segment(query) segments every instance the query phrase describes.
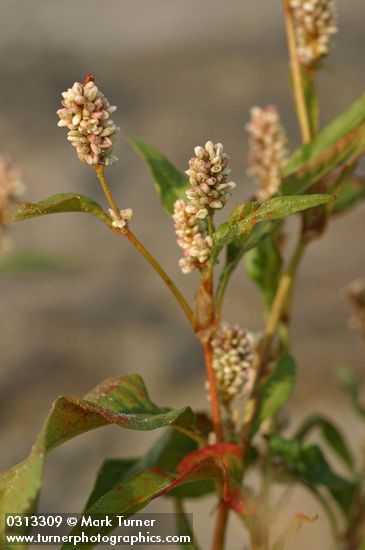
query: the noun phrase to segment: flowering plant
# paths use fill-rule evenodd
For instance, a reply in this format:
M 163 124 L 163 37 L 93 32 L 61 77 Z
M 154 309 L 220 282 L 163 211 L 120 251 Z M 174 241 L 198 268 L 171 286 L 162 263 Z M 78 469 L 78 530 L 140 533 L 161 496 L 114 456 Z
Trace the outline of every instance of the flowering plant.
M 193 307 L 155 258 L 132 231 L 133 209 L 118 207 L 106 179 L 106 168 L 118 160 L 113 153 L 118 128 L 110 117 L 115 111 L 90 74 L 63 93 L 58 125 L 68 129 L 68 138 L 80 160 L 94 170 L 109 204 L 106 210 L 89 197 L 72 193 L 55 195 L 38 203 L 17 201 L 21 186 L 18 172 L 5 157 L 0 157 L 0 227 L 39 216 L 63 212 L 85 212 L 99 219 L 109 230 L 130 242 L 162 279 L 177 302 L 200 343 L 204 354 L 209 413 L 194 413 L 190 407 L 175 409 L 157 406 L 151 400 L 142 379 L 135 374 L 106 379 L 82 398 L 63 396 L 56 400 L 30 453 L 23 462 L 0 475 L 0 512 L 27 513 L 35 510 L 42 483 L 42 469 L 47 452 L 84 432 L 110 424 L 141 431 L 168 428 L 149 453 L 138 459 L 106 460 L 102 465 L 85 508 L 86 512 L 133 515 L 159 496 L 174 499 L 178 511 L 184 516 L 186 500 L 214 493 L 217 499 L 212 549 L 221 550 L 225 545 L 229 513 L 234 513 L 241 519 L 253 549 L 280 550 L 302 522 L 316 519 L 299 514 L 289 519 L 288 527 L 274 539 L 271 531 L 277 505 L 271 488 L 280 485 L 302 484 L 317 498 L 328 517 L 336 543 L 349 550 L 365 544 L 365 489 L 360 468 L 356 465 L 343 435 L 331 421 L 321 416 L 310 416 L 295 430 L 289 429 L 282 410 L 294 387 L 296 368 L 290 337 L 290 316 L 295 280 L 301 258 L 312 241 L 322 235 L 334 217 L 345 212 L 365 197 L 364 179 L 355 173 L 359 159 L 365 152 L 365 95 L 324 128 L 319 130 L 319 110 L 315 88 L 316 76 L 330 47 L 330 39 L 337 29 L 334 0 L 284 0 L 292 86 L 303 145 L 292 154 L 276 106 L 254 107 L 246 127 L 249 142 L 248 173 L 258 182 L 255 195 L 235 205 L 223 223 L 216 223 L 216 212 L 227 210 L 242 188 L 231 179 L 230 159 L 222 144 L 209 141 L 196 147 L 184 174 L 174 167 L 168 159 L 138 137 L 128 139 L 149 166 L 164 209 L 171 218 L 182 256 L 179 262 L 183 274 L 199 273 L 199 281 Z M 260 334 L 222 320 L 225 296 L 232 274 L 244 262 L 247 274 L 259 287 L 266 306 L 264 328 Z M 356 312 L 357 327 L 364 333 L 365 287 L 358 283 L 346 293 Z M 294 214 L 300 217 L 300 228 L 291 257 L 286 242 L 286 218 Z M 364 416 L 356 382 L 348 373 L 342 373 L 342 381 L 351 393 L 357 411 Z M 322 447 L 323 442 L 342 460 L 347 474 L 337 473 Z M 250 486 L 247 474 L 254 469 L 259 475 L 259 486 Z M 316 444 L 307 439 L 315 428 L 323 441 Z M 178 525 L 181 532 L 191 532 L 188 520 Z M 106 524 L 98 529 L 103 535 L 111 530 Z M 197 538 L 189 547 L 198 548 Z

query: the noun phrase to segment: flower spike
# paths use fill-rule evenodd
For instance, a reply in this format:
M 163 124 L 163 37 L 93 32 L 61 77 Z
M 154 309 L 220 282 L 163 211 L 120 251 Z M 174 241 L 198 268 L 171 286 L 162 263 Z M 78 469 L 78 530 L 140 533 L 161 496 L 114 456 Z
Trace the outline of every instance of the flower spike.
M 233 181 L 229 181 L 229 175 L 231 171 L 229 164 L 229 157 L 223 150 L 223 145 L 220 143 L 215 144 L 209 140 L 204 147 L 200 146 L 195 147 L 195 155 L 189 160 L 189 169 L 185 172 L 189 177 L 191 188 L 186 191 L 186 195 L 189 200 L 187 211 L 198 218 L 203 219 L 216 210 L 222 208 L 229 198 L 236 185 Z
M 274 105 L 270 105 L 264 108 L 254 107 L 250 111 L 251 116 L 250 120 L 246 127 L 249 137 L 249 148 L 248 159 L 249 165 L 248 174 L 256 179 L 260 186 L 260 188 L 256 195 L 258 200 L 265 201 L 272 197 L 278 192 L 281 180 L 283 168 L 287 158 L 287 152 L 286 147 L 287 139 L 283 128 L 280 122 L 278 111 Z
M 292 9 L 299 61 L 304 66 L 312 66 L 322 58 L 329 53 L 331 36 L 337 32 L 337 25 L 336 6 L 334 0 L 290 0 L 290 5 Z
M 175 201 L 173 219 L 175 223 L 175 230 L 178 237 L 178 245 L 184 250 L 184 258 L 180 259 L 179 264 L 183 273 L 189 273 L 196 268 L 202 268 L 209 258 L 211 252 L 211 248 L 213 244 L 212 240 L 207 234 L 205 223 L 196 217 L 188 211 L 188 207 L 183 199 Z
M 57 111 L 60 120 L 57 126 L 69 128 L 67 138 L 76 149 L 78 157 L 81 161 L 93 166 L 100 165 L 108 166 L 119 160 L 112 153 L 115 135 L 120 130 L 109 116 L 118 108 L 110 105 L 107 99 L 95 84 L 93 76 L 88 74 L 83 84 L 75 82 L 72 87 L 62 93 L 63 98 L 62 103 L 63 107 Z

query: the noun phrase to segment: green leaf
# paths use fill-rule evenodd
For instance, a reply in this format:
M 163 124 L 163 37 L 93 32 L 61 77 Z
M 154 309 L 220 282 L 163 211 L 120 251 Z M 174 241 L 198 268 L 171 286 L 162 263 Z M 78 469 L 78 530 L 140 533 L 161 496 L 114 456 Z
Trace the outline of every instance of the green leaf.
M 128 136 L 128 139 L 134 148 L 148 164 L 152 174 L 155 187 L 160 197 L 161 202 L 168 214 L 172 215 L 174 202 L 179 199 L 185 197 L 185 192 L 188 186 L 188 178 L 181 172 L 175 168 L 169 160 L 155 149 L 139 138 L 135 136 Z
M 34 272 L 52 272 L 69 271 L 72 267 L 71 263 L 68 259 L 58 255 L 34 250 L 14 250 L 0 257 L 0 275 L 7 275 L 20 274 Z
M 260 245 L 273 230 L 275 226 L 275 222 L 262 222 L 254 227 L 250 235 L 246 238 L 236 239 L 230 243 L 227 247 L 226 262 L 224 267 L 221 272 L 217 289 L 217 298 L 218 304 L 222 299 L 230 278 L 240 261 L 247 252 Z
M 296 372 L 296 366 L 292 357 L 288 355 L 284 355 L 279 361 L 277 366 L 265 384 L 260 401 L 258 414 L 257 417 L 258 427 L 262 421 L 274 415 L 286 401 L 292 392 L 294 387 Z
M 332 208 L 331 213 L 335 215 L 337 214 L 341 214 L 348 210 L 359 202 L 365 199 L 365 179 L 356 177 L 349 177 L 343 184 L 339 190 L 337 194 L 337 199 L 334 203 Z
M 277 240 L 277 234 L 271 233 L 254 248 L 247 253 L 245 259 L 245 266 L 248 274 L 261 290 L 267 306 L 271 305 L 275 295 L 281 273 L 282 265 L 282 260 Z
M 90 515 L 99 514 L 111 516 L 119 514 L 128 515 L 134 514 L 146 506 L 151 500 L 167 493 L 177 486 L 197 480 L 207 480 L 224 481 L 224 485 L 228 487 L 229 480 L 228 473 L 228 464 L 230 460 L 237 456 L 240 450 L 236 445 L 222 444 L 208 447 L 192 452 L 183 459 L 178 466 L 176 474 L 172 474 L 158 467 L 149 468 L 124 481 L 106 493 L 93 503 L 85 512 Z M 98 534 L 104 535 L 115 529 L 116 525 L 109 526 L 81 528 L 89 537 Z M 80 527 L 76 526 L 70 534 L 75 535 L 80 534 Z M 92 548 L 95 544 L 89 544 L 84 548 Z M 61 548 L 67 548 L 66 544 Z
M 178 546 L 187 550 L 200 550 L 197 544 L 195 541 L 195 537 L 193 531 L 186 513 L 185 512 L 181 499 L 176 499 L 175 504 L 176 517 L 177 527 L 178 534 L 182 536 L 188 536 L 192 542 L 189 544 L 182 543 Z
M 92 215 L 100 219 L 105 223 L 110 225 L 110 219 L 98 203 L 95 202 L 93 198 L 77 194 L 67 193 L 54 195 L 37 203 L 25 202 L 18 202 L 10 216 L 10 222 L 12 223 L 50 214 L 70 212 L 84 212 Z
M 328 444 L 337 455 L 350 469 L 353 473 L 354 467 L 354 460 L 351 452 L 343 436 L 337 427 L 332 422 L 320 415 L 314 415 L 306 419 L 295 435 L 295 439 L 303 439 L 314 429 L 318 428 L 320 431 L 322 436 Z
M 220 444 L 197 449 L 197 444 L 184 434 L 179 433 L 175 430 L 168 430 L 144 457 L 131 463 L 125 460 L 119 460 L 106 461 L 99 472 L 95 486 L 86 506 L 88 514 L 94 507 L 95 503 L 99 502 L 103 496 L 110 493 L 141 472 L 152 469 L 160 471 L 172 476 L 164 492 L 167 496 L 180 497 L 184 494 L 183 490 L 187 489 L 186 494 L 195 496 L 196 487 L 206 483 L 210 492 L 215 490 L 213 479 L 224 479 L 225 483 L 229 483 L 227 476 L 228 470 L 240 456 L 240 451 L 237 446 L 230 444 Z
M 363 418 L 365 418 L 365 406 L 362 402 L 361 397 L 361 385 L 359 381 L 351 371 L 345 368 L 337 369 L 336 375 L 338 380 L 342 386 L 349 394 L 355 411 Z
M 70 439 L 88 431 L 109 424 L 115 424 L 125 428 L 137 430 L 151 430 L 166 426 L 178 426 L 186 430 L 192 427 L 194 423 L 194 415 L 190 408 L 175 410 L 157 407 L 150 399 L 142 379 L 137 375 L 127 375 L 119 377 L 107 379 L 90 392 L 82 399 L 71 397 L 60 397 L 54 404 L 30 454 L 23 462 L 0 475 L 0 515 L 10 511 L 17 513 L 25 513 L 35 509 L 41 485 L 44 459 L 46 453 Z
M 365 94 L 352 105 L 318 134 L 316 138 L 296 151 L 285 167 L 284 172 L 284 178 L 281 188 L 283 194 L 300 194 L 343 163 L 350 164 L 365 151 Z
M 85 508 L 87 509 L 104 494 L 127 479 L 146 469 L 153 467 L 158 467 L 169 472 L 175 472 L 177 466 L 184 457 L 197 448 L 197 443 L 186 435 L 170 429 L 166 431 L 153 447 L 142 458 L 136 459 L 110 459 L 105 461 L 99 470 L 93 490 L 88 500 Z
M 138 459 L 128 458 L 121 458 L 119 459 L 108 459 L 104 461 L 98 471 L 94 486 L 85 506 L 85 510 L 86 510 L 103 495 L 114 487 L 130 477 L 127 473 L 138 463 Z
M 298 212 L 325 204 L 334 199 L 332 195 L 314 194 L 309 195 L 297 196 L 283 196 L 275 197 L 262 204 L 253 203 L 248 214 L 246 208 L 247 204 L 244 203 L 235 208 L 232 214 L 227 222 L 220 225 L 214 235 L 213 259 L 217 258 L 218 254 L 224 246 L 230 244 L 236 239 L 247 239 L 250 235 L 255 225 L 261 222 L 281 219 Z
M 281 469 L 298 481 L 312 489 L 321 486 L 327 488 L 345 515 L 346 517 L 351 511 L 351 507 L 355 499 L 359 489 L 357 483 L 348 480 L 338 475 L 332 470 L 319 446 L 311 444 L 305 444 L 300 441 L 285 439 L 278 436 L 273 436 L 269 442 L 270 448 L 276 456 L 276 460 L 280 457 L 283 461 Z
M 136 513 L 148 505 L 150 501 L 158 496 L 162 491 L 167 490 L 170 484 L 174 482 L 175 477 L 159 469 L 152 468 L 141 472 L 131 478 L 126 480 L 121 484 L 106 493 L 97 500 L 83 515 L 91 516 L 98 515 L 98 517 L 107 516 L 111 519 L 117 515 L 122 515 L 126 517 Z M 79 535 L 83 532 L 89 537 L 97 535 L 105 535 L 117 528 L 116 520 L 112 526 L 76 526 L 69 534 L 75 536 Z M 83 549 L 93 548 L 97 543 L 82 544 Z M 71 548 L 71 545 L 66 543 L 60 548 L 64 549 Z

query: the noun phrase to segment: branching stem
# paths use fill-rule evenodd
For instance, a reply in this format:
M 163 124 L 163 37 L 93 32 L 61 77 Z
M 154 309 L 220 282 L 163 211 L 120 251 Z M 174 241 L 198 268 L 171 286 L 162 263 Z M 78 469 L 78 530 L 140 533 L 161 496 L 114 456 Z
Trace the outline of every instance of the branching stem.
M 116 232 L 126 237 L 148 262 L 164 282 L 170 290 L 179 304 L 190 324 L 193 325 L 193 312 L 186 300 L 166 272 L 154 257 L 139 240 L 129 228 L 124 228 Z M 102 188 L 110 207 L 118 218 L 121 219 L 120 211 L 116 204 L 109 187 L 104 176 L 104 166 L 98 165 L 95 169 Z
M 130 229 L 127 229 L 126 236 L 133 245 L 144 257 L 164 282 L 170 290 L 179 304 L 190 324 L 194 323 L 193 322 L 193 313 L 189 305 L 183 296 L 174 283 L 159 263 L 154 257 L 144 246 Z

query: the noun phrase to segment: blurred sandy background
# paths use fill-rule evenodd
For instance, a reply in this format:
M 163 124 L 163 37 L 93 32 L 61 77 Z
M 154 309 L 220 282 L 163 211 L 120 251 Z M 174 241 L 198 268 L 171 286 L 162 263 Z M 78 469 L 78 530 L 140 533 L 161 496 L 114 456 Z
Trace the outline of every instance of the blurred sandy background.
M 93 0 L 0 0 L 0 54 L 1 80 L 0 151 L 7 151 L 23 168 L 27 185 L 27 199 L 36 201 L 58 192 L 81 192 L 103 201 L 93 171 L 80 163 L 66 141 L 66 132 L 56 126 L 61 91 L 91 71 L 111 103 L 119 106 L 115 118 L 124 133 L 137 134 L 164 152 L 183 170 L 194 146 L 209 139 L 223 142 L 232 159 L 234 179 L 240 183 L 234 197 L 236 203 L 249 195 L 252 188 L 245 175 L 246 146 L 243 127 L 252 104 L 277 103 L 290 136 L 297 145 L 299 138 L 288 86 L 288 64 L 280 1 L 198 0 L 111 0 L 104 2 Z M 179 309 L 159 279 L 127 243 L 113 236 L 93 218 L 76 213 L 39 219 L 16 226 L 11 231 L 16 248 L 57 253 L 74 267 L 70 271 L 0 277 L 0 337 L 1 359 L 0 382 L 1 470 L 21 460 L 30 448 L 53 399 L 60 394 L 81 395 L 106 376 L 130 372 L 140 372 L 157 404 L 205 406 L 201 353 Z M 296 392 L 289 405 L 295 421 L 310 412 L 329 411 L 356 444 L 364 434 L 334 379 L 334 368 L 343 363 L 362 373 L 364 353 L 357 336 L 347 329 L 348 308 L 338 296 L 342 286 L 364 273 L 364 205 L 332 224 L 329 234 L 309 249 L 301 271 L 293 322 L 296 355 L 300 368 Z M 87 434 L 63 446 L 48 458 L 41 508 L 46 511 L 78 511 L 84 502 L 98 466 L 104 458 L 137 454 L 154 441 L 158 433 L 140 434 L 112 427 Z M 107 173 L 119 203 L 135 210 L 134 230 L 190 297 L 194 295 L 195 276 L 182 276 L 177 265 L 179 255 L 169 218 L 161 211 L 148 171 L 121 136 L 115 150 L 121 161 Z M 365 90 L 364 0 L 338 0 L 341 31 L 320 83 L 323 123 L 341 111 Z M 262 326 L 260 297 L 240 267 L 225 304 L 225 318 L 259 330 Z M 290 545 L 289 549 L 330 548 L 327 523 L 317 505 L 299 491 L 290 504 L 290 512 L 321 513 L 318 523 L 304 527 Z M 236 550 L 244 545 L 238 530 L 229 548 Z M 196 512 L 195 523 L 206 523 L 207 507 Z M 201 536 L 202 548 L 208 548 L 207 529 Z

